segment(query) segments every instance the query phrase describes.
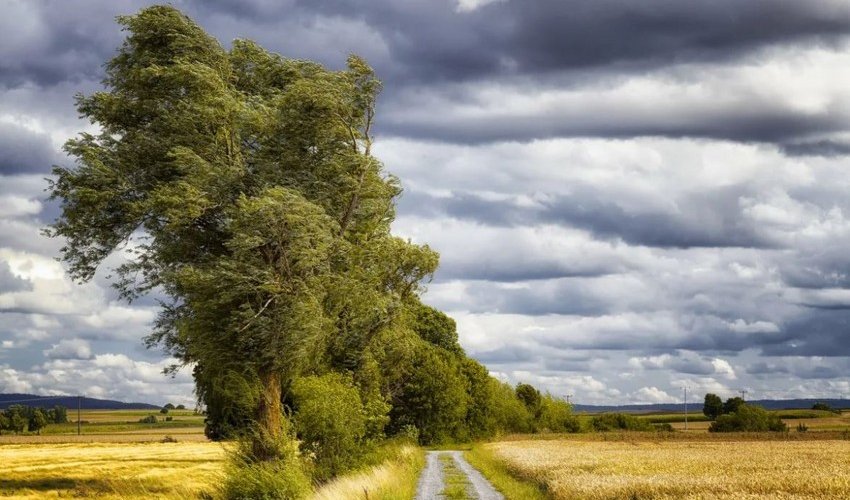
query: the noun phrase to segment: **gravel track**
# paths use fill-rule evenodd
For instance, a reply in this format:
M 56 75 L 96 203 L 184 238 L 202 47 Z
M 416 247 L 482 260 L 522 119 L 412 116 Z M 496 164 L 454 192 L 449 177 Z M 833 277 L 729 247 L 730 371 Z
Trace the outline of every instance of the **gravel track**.
M 441 494 L 445 486 L 443 468 L 440 456 L 444 454 L 450 455 L 454 461 L 457 468 L 466 475 L 469 485 L 468 492 L 472 498 L 480 500 L 504 500 L 504 496 L 499 493 L 486 479 L 463 458 L 462 451 L 429 451 L 426 456 L 426 465 L 419 479 L 417 490 L 416 500 L 432 500 L 444 498 Z

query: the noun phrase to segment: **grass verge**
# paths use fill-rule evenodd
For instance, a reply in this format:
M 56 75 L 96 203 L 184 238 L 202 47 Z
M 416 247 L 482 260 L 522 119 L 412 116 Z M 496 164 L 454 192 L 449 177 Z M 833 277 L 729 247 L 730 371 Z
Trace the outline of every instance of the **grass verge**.
M 495 454 L 482 445 L 474 445 L 471 450 L 464 452 L 464 456 L 471 465 L 480 471 L 482 475 L 492 483 L 494 487 L 502 493 L 507 500 L 544 500 L 550 498 L 541 485 L 527 480 L 520 479 L 514 475 L 505 463 L 496 458 Z
M 355 500 L 359 499 L 378 500 L 412 500 L 415 495 L 418 478 L 425 462 L 423 449 L 411 444 L 390 444 L 382 447 L 379 454 L 384 458 L 379 464 L 339 477 L 320 487 L 311 498 L 315 500 Z

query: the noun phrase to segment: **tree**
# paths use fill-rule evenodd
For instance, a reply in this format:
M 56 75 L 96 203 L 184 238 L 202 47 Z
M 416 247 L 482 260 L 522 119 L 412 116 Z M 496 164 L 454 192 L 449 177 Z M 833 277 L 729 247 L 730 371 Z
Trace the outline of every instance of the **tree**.
M 130 301 L 156 288 L 172 299 L 163 306 L 147 345 L 161 346 L 183 364 L 195 364 L 212 378 L 236 372 L 260 392 L 251 409 L 255 430 L 251 454 L 260 461 L 279 458 L 277 442 L 289 435 L 281 401 L 284 387 L 324 357 L 324 346 L 338 342 L 332 362 L 357 367 L 371 338 L 391 323 L 438 264 L 435 252 L 392 236 L 389 231 L 400 186 L 371 154 L 371 130 L 380 83 L 364 60 L 351 56 L 346 71 L 332 72 L 315 63 L 281 58 L 248 41 L 235 41 L 230 52 L 172 6 L 154 6 L 119 20 L 129 34 L 118 54 L 107 65 L 106 90 L 78 98 L 77 109 L 102 130 L 98 135 L 86 133 L 66 143 L 65 150 L 78 161 L 74 168 L 55 167 L 50 196 L 61 201 L 62 211 L 49 233 L 67 240 L 61 255 L 74 279 L 87 282 L 110 254 L 132 239 L 136 256 L 114 270 L 119 293 Z
M 703 411 L 704 415 L 710 419 L 714 420 L 723 413 L 724 406 L 720 397 L 713 393 L 709 393 L 705 395 Z
M 26 408 L 20 405 L 11 405 L 4 411 L 5 415 L 8 420 L 8 424 L 7 429 L 17 434 L 26 431 L 28 420 L 26 416 Z
M 745 402 L 742 398 L 738 397 L 730 398 L 723 404 L 723 413 L 728 414 L 735 413 L 741 406 L 745 404 Z
M 775 413 L 771 413 L 760 407 L 744 403 L 737 406 L 736 411 L 719 416 L 709 427 L 709 432 L 764 432 L 768 431 L 777 432 L 783 432 L 788 430 L 787 425 Z
M 7 430 L 11 430 L 11 426 L 10 421 L 6 414 L 4 412 L 0 412 L 0 433 L 1 435 L 3 431 Z
M 184 410 L 186 409 L 185 405 L 181 404 L 180 404 L 176 406 L 177 411 L 178 410 Z
M 40 408 L 33 408 L 29 415 L 28 422 L 28 427 L 30 432 L 36 432 L 40 435 L 40 430 L 46 426 L 48 422 L 47 416 L 44 411 Z
M 68 422 L 67 409 L 66 407 L 60 405 L 56 405 L 48 412 L 49 419 L 52 423 L 61 424 Z
M 175 407 L 172 403 L 168 403 L 163 406 L 164 409 L 171 410 L 175 409 Z
M 529 384 L 521 383 L 516 386 L 516 397 L 525 404 L 526 407 L 532 416 L 537 417 L 540 409 L 542 397 L 541 393 L 534 387 Z

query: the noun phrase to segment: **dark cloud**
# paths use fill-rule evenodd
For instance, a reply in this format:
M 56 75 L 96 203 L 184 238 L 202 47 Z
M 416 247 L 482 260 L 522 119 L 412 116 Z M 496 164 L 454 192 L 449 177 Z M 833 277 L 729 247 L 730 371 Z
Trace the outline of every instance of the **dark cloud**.
M 788 154 L 794 156 L 840 157 L 850 155 L 850 143 L 835 140 L 823 139 L 825 140 L 794 142 L 782 145 L 784 151 Z
M 391 53 L 391 73 L 403 72 L 423 80 L 457 80 L 513 73 L 529 74 L 577 69 L 622 63 L 642 68 L 666 64 L 678 60 L 713 60 L 729 58 L 756 47 L 808 38 L 824 42 L 850 32 L 850 12 L 831 1 L 792 2 L 785 0 L 760 0 L 743 3 L 735 0 L 702 0 L 684 3 L 667 0 L 653 0 L 636 3 L 619 0 L 581 1 L 543 0 L 494 2 L 469 12 L 458 12 L 458 3 L 452 0 L 422 0 L 403 2 L 360 0 L 268 2 L 264 0 L 246 2 L 222 1 L 189 4 L 208 12 L 222 12 L 237 18 L 248 18 L 258 24 L 273 23 L 285 18 L 344 17 L 359 19 L 381 34 Z
M 784 326 L 781 337 L 782 342 L 764 343 L 760 347 L 764 354 L 770 356 L 821 356 L 825 357 L 844 356 L 850 356 L 850 309 L 816 309 L 793 319 Z
M 32 289 L 32 283 L 27 280 L 22 279 L 13 274 L 8 263 L 0 261 L 0 294 L 10 292 L 27 291 Z
M 49 172 L 52 165 L 57 163 L 60 159 L 47 134 L 39 134 L 15 125 L 6 123 L 0 123 L 0 175 L 6 175 L 28 173 Z
M 618 239 L 630 244 L 666 248 L 721 247 L 776 248 L 781 244 L 761 231 L 757 225 L 742 216 L 739 200 L 749 194 L 749 188 L 741 186 L 677 194 L 682 198 L 675 208 L 667 211 L 648 211 L 639 212 L 626 210 L 609 198 L 610 194 L 595 187 L 574 185 L 574 194 L 551 196 L 537 202 L 537 206 L 519 205 L 513 200 L 491 200 L 474 193 L 454 192 L 448 197 L 435 197 L 415 192 L 405 194 L 400 205 L 401 209 L 426 216 L 446 216 L 473 221 L 486 225 L 511 226 L 523 226 L 539 224 L 553 224 L 586 230 L 603 239 Z

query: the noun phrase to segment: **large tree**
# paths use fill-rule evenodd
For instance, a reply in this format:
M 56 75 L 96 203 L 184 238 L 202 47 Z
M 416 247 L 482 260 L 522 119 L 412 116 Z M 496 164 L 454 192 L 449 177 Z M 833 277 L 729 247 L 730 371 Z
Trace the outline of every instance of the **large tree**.
M 116 56 L 106 64 L 105 90 L 77 98 L 78 112 L 100 128 L 97 134 L 84 133 L 66 144 L 66 151 L 78 160 L 73 168 L 55 167 L 52 196 L 61 201 L 62 211 L 50 233 L 67 241 L 61 254 L 75 280 L 87 281 L 116 249 L 127 247 L 134 255 L 115 269 L 115 285 L 129 301 L 152 291 L 165 298 L 148 345 L 159 345 L 205 378 L 199 395 L 212 394 L 216 379 L 239 377 L 260 388 L 251 404 L 258 433 L 253 449 L 256 459 L 275 459 L 274 443 L 286 431 L 280 393 L 293 378 L 319 363 L 356 370 L 371 340 L 398 316 L 398 311 L 418 293 L 419 283 L 437 268 L 436 253 L 389 234 L 400 185 L 371 154 L 371 131 L 380 84 L 366 62 L 352 55 L 344 71 L 332 71 L 312 62 L 281 58 L 249 41 L 236 40 L 229 52 L 179 11 L 167 6 L 154 6 L 118 20 L 129 34 Z

